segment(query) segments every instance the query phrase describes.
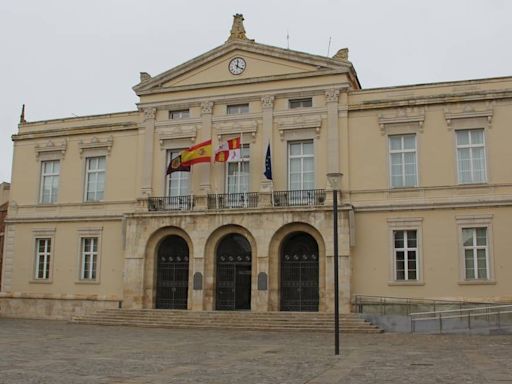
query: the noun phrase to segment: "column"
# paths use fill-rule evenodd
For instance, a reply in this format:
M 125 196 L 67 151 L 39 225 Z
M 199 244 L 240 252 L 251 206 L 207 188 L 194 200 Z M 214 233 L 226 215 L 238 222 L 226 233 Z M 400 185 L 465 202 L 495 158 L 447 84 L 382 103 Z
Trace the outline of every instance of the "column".
M 338 101 L 340 90 L 332 88 L 326 91 L 325 93 L 327 109 L 327 170 L 328 173 L 336 172 L 340 172 L 340 146 L 338 120 Z
M 268 180 L 263 174 L 265 170 L 265 162 L 266 154 L 269 143 L 270 143 L 270 147 L 272 159 L 273 160 L 274 151 L 273 144 L 273 116 L 274 96 L 270 95 L 266 95 L 261 98 L 262 108 L 262 157 L 260 161 L 260 166 L 256 168 L 260 170 L 261 181 L 260 186 L 260 206 L 271 206 L 272 202 L 271 197 L 271 193 L 273 188 L 273 184 L 272 180 Z M 274 160 L 272 166 L 275 168 Z
M 206 101 L 201 103 L 201 117 L 202 125 L 200 130 L 198 133 L 197 143 L 205 141 L 213 137 L 212 133 L 212 123 L 213 107 L 214 103 L 211 101 Z M 206 165 L 197 166 L 194 173 L 199 174 L 199 189 L 204 196 L 210 192 L 211 192 L 211 186 L 210 177 L 211 167 Z
M 144 198 L 152 195 L 153 167 L 154 136 L 156 113 L 156 108 L 144 108 L 144 120 L 143 127 L 144 125 L 143 148 L 143 162 L 141 186 L 141 197 Z

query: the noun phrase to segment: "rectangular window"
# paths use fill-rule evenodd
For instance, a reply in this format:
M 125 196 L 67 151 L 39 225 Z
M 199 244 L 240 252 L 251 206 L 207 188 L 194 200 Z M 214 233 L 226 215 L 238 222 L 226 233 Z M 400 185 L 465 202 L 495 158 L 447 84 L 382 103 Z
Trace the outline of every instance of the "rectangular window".
M 413 187 L 417 186 L 417 173 L 416 150 L 416 135 L 412 134 L 413 135 L 397 135 L 389 136 L 390 173 L 391 185 L 393 188 L 406 187 Z
M 245 193 L 249 191 L 249 175 L 250 153 L 248 144 L 244 144 L 241 148 L 241 157 L 240 161 L 232 162 L 227 162 L 227 168 L 226 187 L 227 193 Z
M 302 99 L 290 99 L 289 102 L 289 108 L 292 109 L 301 108 L 305 108 L 312 107 L 312 98 L 304 98 Z
M 457 159 L 458 179 L 460 184 L 473 183 L 481 183 L 486 182 L 486 162 L 484 130 L 482 129 L 473 129 L 469 130 L 456 130 Z
M 98 249 L 98 237 L 89 237 L 87 238 L 81 238 L 81 261 L 80 280 L 96 280 L 97 263 Z
M 51 238 L 42 238 L 40 239 L 36 239 L 36 258 L 35 279 L 44 280 L 48 280 L 50 276 L 51 247 Z
M 189 195 L 189 180 L 190 172 L 174 172 L 167 176 L 167 196 L 173 197 L 180 196 L 185 196 Z M 169 164 L 171 160 L 178 156 L 182 150 L 171 150 L 167 152 L 167 164 Z
M 464 257 L 465 273 L 465 280 L 485 279 L 489 279 L 489 270 L 487 230 L 486 226 L 476 228 L 462 228 L 462 236 Z
M 97 157 L 90 157 L 86 159 L 86 181 L 85 179 L 86 188 L 85 201 L 99 201 L 103 200 L 104 194 L 105 174 L 106 156 L 99 156 Z
M 418 280 L 418 255 L 417 234 L 417 230 L 393 230 L 393 248 L 394 258 L 395 280 L 399 281 Z
M 290 190 L 309 190 L 314 189 L 315 183 L 314 176 L 314 149 L 312 140 L 300 142 L 290 142 L 288 150 L 288 185 Z
M 46 203 L 48 204 L 57 202 L 59 184 L 60 164 L 60 160 L 55 160 L 51 161 L 45 161 L 41 162 L 41 175 L 40 198 L 40 203 Z
M 169 118 L 175 120 L 182 119 L 186 119 L 190 117 L 190 114 L 188 109 L 183 109 L 185 110 L 181 110 L 171 111 L 169 113 Z
M 236 114 L 244 114 L 249 113 L 249 104 L 238 104 L 236 105 L 228 105 L 227 108 L 227 114 L 231 115 Z

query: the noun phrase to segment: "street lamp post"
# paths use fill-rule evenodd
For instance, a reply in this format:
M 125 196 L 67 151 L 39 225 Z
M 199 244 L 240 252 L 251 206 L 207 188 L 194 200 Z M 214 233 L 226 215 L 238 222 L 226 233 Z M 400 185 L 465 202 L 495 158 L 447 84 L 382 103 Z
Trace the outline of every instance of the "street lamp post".
M 334 328 L 335 336 L 335 355 L 339 355 L 340 353 L 339 321 L 339 274 L 338 251 L 338 192 L 340 188 L 342 173 L 328 173 L 327 177 L 333 192 L 333 215 L 334 261 L 334 312 L 335 330 Z

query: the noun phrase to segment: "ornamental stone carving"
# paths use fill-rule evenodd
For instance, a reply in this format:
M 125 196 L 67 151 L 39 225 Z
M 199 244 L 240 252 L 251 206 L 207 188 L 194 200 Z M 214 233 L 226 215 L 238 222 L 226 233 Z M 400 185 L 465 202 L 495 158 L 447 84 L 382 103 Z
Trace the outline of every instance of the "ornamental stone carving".
M 145 108 L 144 111 L 144 120 L 154 120 L 156 117 L 156 108 Z
M 328 102 L 338 102 L 340 90 L 332 88 L 325 91 L 325 95 L 327 103 Z
M 244 19 L 242 14 L 236 14 L 232 17 L 234 17 L 232 27 L 230 33 L 230 35 L 227 41 L 240 40 L 248 40 L 245 29 L 243 23 Z
M 273 108 L 274 101 L 275 97 L 270 95 L 266 95 L 261 98 L 262 106 L 264 108 Z
M 340 60 L 348 60 L 348 52 L 349 52 L 348 48 L 343 48 L 339 50 L 338 51 L 333 57 L 333 59 Z
M 204 114 L 211 114 L 213 109 L 213 104 L 215 104 L 211 101 L 206 101 L 201 103 L 201 113 Z

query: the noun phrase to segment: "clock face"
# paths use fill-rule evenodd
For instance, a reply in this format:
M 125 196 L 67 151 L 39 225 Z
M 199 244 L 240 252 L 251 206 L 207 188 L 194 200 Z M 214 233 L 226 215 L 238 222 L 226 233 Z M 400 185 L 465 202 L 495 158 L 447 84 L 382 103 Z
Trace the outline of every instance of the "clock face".
M 243 58 L 239 57 L 233 58 L 230 62 L 228 67 L 231 74 L 238 75 L 242 73 L 243 73 L 246 67 L 246 62 Z

